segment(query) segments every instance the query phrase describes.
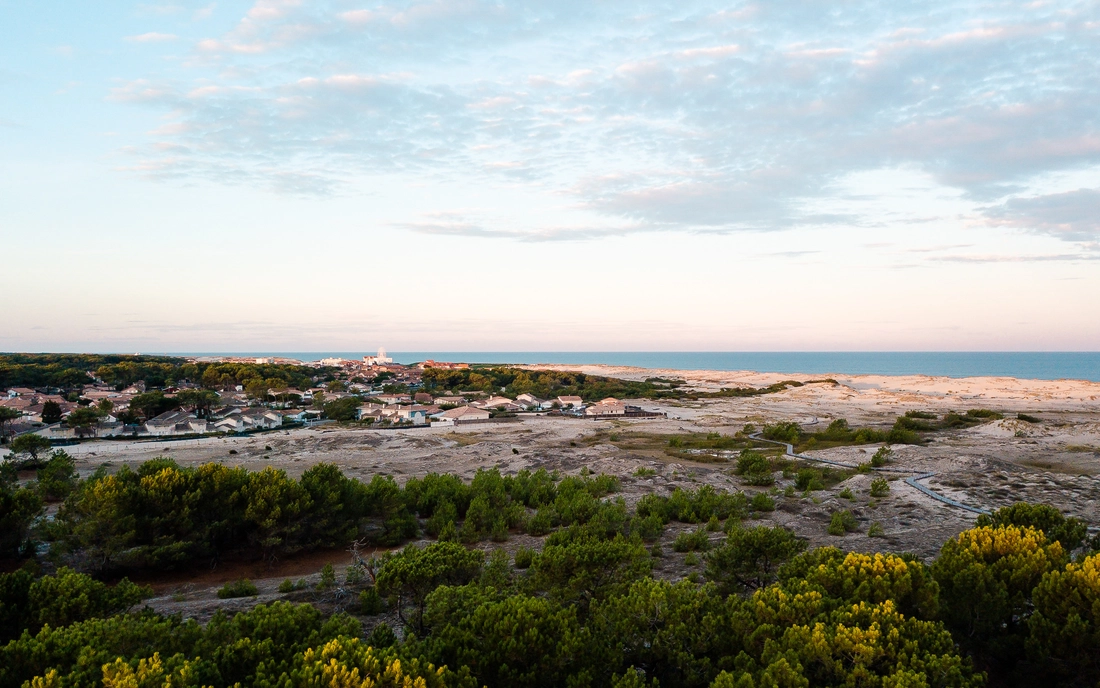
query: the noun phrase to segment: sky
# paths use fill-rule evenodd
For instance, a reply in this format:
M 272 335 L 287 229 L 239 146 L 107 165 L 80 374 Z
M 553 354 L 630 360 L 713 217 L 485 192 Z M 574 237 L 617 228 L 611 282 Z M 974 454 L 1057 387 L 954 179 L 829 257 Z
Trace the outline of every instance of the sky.
M 0 1 L 0 351 L 370 351 L 674 350 L 681 351 L 1100 350 L 1100 2 L 727 2 L 406 0 L 301 0 L 100 2 Z

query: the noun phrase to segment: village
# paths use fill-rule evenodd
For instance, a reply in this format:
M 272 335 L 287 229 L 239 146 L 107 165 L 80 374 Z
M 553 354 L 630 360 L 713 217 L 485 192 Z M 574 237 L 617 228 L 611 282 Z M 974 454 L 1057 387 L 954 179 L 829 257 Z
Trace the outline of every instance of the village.
M 409 365 L 397 364 L 381 348 L 376 355 L 356 359 L 328 358 L 312 363 L 276 358 L 202 357 L 191 360 L 207 363 L 215 362 L 296 365 L 336 372 L 326 384 L 305 388 L 257 389 L 238 384 L 215 390 L 203 389 L 194 381 L 178 381 L 161 389 L 151 389 L 142 380 L 118 389 L 98 379 L 77 391 L 43 388 L 15 387 L 1 391 L 0 409 L 7 409 L 8 420 L 0 431 L 7 438 L 32 432 L 58 444 L 88 438 L 155 438 L 248 433 L 350 420 L 376 429 L 450 426 L 512 420 L 523 414 L 551 415 L 566 418 L 660 417 L 664 415 L 609 397 L 589 403 L 574 394 L 544 399 L 525 393 L 511 398 L 478 390 L 455 390 L 450 394 L 435 395 L 421 390 L 424 370 L 467 370 L 468 364 L 428 360 Z

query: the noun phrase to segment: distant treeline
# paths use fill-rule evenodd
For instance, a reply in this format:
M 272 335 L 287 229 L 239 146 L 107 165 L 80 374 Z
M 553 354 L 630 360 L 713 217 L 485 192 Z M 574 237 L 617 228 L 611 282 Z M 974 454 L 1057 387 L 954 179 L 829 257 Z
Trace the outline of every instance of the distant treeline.
M 253 385 L 276 389 L 289 387 L 303 389 L 312 386 L 315 375 L 326 375 L 328 371 L 286 364 L 224 363 L 190 363 L 180 357 L 156 356 L 78 354 L 0 354 L 0 388 L 17 387 L 75 389 L 93 381 L 93 374 L 107 384 L 121 388 L 143 380 L 149 387 L 163 387 L 171 383 L 188 381 L 214 390 L 233 385 Z
M 155 367 L 159 370 L 162 365 L 172 368 L 184 363 L 183 359 L 173 357 L 151 356 L 83 354 L 29 354 L 8 353 L 0 355 L 0 388 L 21 387 L 51 387 L 67 389 L 74 388 L 92 382 L 89 373 L 101 367 L 120 365 L 148 366 L 151 371 Z
M 546 370 L 527 370 L 513 367 L 502 366 L 498 367 L 478 367 L 457 370 L 426 368 L 423 374 L 424 390 L 438 394 L 446 392 L 477 391 L 488 393 L 503 393 L 510 396 L 527 393 L 543 399 L 551 400 L 559 396 L 578 396 L 589 402 L 608 397 L 662 399 L 741 397 L 768 394 L 804 385 L 796 381 L 785 381 L 762 388 L 726 388 L 711 392 L 688 391 L 679 389 L 683 381 L 650 378 L 645 381 L 635 381 L 568 371 Z

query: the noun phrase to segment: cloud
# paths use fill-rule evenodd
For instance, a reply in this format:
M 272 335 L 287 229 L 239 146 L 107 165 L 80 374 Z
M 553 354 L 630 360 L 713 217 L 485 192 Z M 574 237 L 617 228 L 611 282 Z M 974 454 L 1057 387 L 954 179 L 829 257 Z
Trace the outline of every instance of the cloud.
M 1056 236 L 1073 241 L 1100 241 L 1100 189 L 1093 188 L 1031 197 L 1012 198 L 999 205 L 987 210 L 986 214 L 993 224 L 1004 225 Z
M 1098 9 L 1065 1 L 1023 6 L 854 2 L 839 7 L 790 1 L 722 6 L 703 0 L 664 4 L 521 3 L 474 0 L 404 0 L 332 7 L 298 0 L 256 0 L 230 31 L 196 41 L 190 75 L 132 81 L 112 92 L 113 99 L 161 107 L 187 126 L 158 132 L 139 152 L 145 166 L 162 155 L 176 174 L 284 188 L 281 179 L 305 180 L 288 188 L 331 193 L 352 178 L 381 174 L 511 184 L 557 196 L 577 212 L 615 227 L 660 227 L 663 231 L 720 232 L 850 224 L 923 223 L 957 219 L 959 214 L 888 213 L 879 207 L 839 209 L 837 182 L 858 173 L 901 168 L 916 170 L 969 204 L 980 223 L 1034 231 L 1072 242 L 1095 238 L 1098 230 L 1085 214 L 1088 196 L 1060 197 L 1072 189 L 1036 191 L 1036 179 L 1100 163 L 1100 53 L 1091 48 Z M 513 230 L 474 225 L 416 229 L 510 237 Z M 571 230 L 531 227 L 530 232 L 569 235 Z
M 395 228 L 426 235 L 489 239 L 511 239 L 537 243 L 565 241 L 581 241 L 614 236 L 624 236 L 644 232 L 661 231 L 659 227 L 634 225 L 612 226 L 556 226 L 533 228 L 505 228 L 490 226 L 500 224 L 500 219 L 476 218 L 463 211 L 446 212 L 425 214 L 416 221 L 395 223 L 391 225 Z
M 150 43 L 169 42 L 177 40 L 179 37 L 173 34 L 153 32 L 149 32 L 143 34 L 125 37 L 125 40 L 130 42 L 145 43 Z

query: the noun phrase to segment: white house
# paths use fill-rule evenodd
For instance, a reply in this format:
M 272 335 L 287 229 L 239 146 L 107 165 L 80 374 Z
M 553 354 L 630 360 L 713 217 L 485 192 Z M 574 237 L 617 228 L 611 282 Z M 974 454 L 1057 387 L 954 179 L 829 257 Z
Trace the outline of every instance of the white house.
M 568 396 L 558 396 L 557 401 L 562 408 L 583 408 L 584 404 L 583 399 L 579 396 Z

